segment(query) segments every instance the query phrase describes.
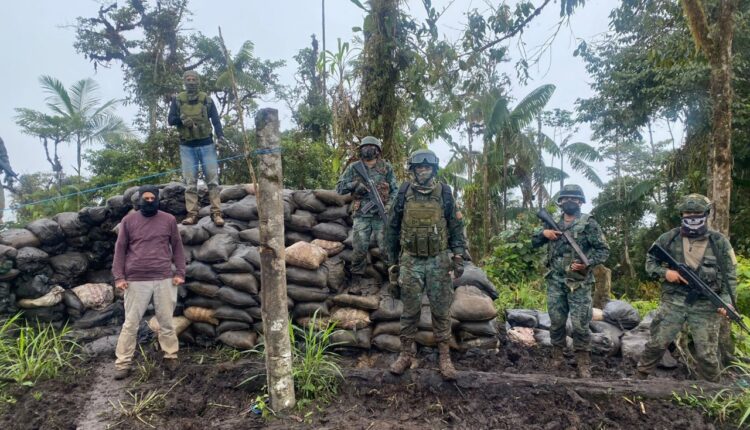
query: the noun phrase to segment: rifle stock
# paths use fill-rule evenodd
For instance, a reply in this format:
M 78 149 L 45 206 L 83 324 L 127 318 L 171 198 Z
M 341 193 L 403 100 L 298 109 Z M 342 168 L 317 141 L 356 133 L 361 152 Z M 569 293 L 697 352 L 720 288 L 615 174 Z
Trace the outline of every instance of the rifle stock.
M 572 236 L 569 231 L 562 231 L 549 213 L 544 209 L 540 209 L 537 213 L 537 217 L 548 227 L 562 233 L 564 239 L 573 249 L 583 264 L 587 267 L 591 264 L 590 263 L 586 255 Z
M 371 195 L 373 200 L 379 216 L 385 225 L 387 225 L 387 216 L 383 202 L 380 195 L 374 182 L 367 173 L 363 163 L 360 161 L 354 164 L 354 168 L 365 181 L 367 187 L 370 195 Z

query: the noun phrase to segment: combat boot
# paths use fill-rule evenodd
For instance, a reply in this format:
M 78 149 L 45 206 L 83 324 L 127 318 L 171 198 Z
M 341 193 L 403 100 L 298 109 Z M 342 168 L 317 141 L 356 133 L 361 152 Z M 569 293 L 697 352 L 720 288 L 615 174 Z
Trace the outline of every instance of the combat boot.
M 639 370 L 636 370 L 634 377 L 638 380 L 644 380 L 648 379 L 649 375 L 650 374 Z
M 553 346 L 552 349 L 550 365 L 552 369 L 561 369 L 565 362 L 564 352 L 563 347 L 559 346 Z
M 591 365 L 590 357 L 590 353 L 587 351 L 576 351 L 575 355 L 576 359 L 577 367 L 577 373 L 579 378 L 591 378 L 591 372 L 590 363 Z
M 197 214 L 188 214 L 188 215 L 182 222 L 183 225 L 193 225 L 197 224 L 198 220 L 198 218 Z
M 413 349 L 413 340 L 407 340 L 401 339 L 401 351 L 396 361 L 391 364 L 390 368 L 390 372 L 394 374 L 399 375 L 403 374 L 406 370 L 410 368 L 414 360 L 415 356 Z
M 223 218 L 220 213 L 216 213 L 211 216 L 211 218 L 215 226 L 219 227 L 223 227 L 225 224 L 225 222 Z
M 440 372 L 445 380 L 455 380 L 457 372 L 452 363 L 450 355 L 450 348 L 448 342 L 442 342 L 438 344 L 439 352 L 439 364 Z

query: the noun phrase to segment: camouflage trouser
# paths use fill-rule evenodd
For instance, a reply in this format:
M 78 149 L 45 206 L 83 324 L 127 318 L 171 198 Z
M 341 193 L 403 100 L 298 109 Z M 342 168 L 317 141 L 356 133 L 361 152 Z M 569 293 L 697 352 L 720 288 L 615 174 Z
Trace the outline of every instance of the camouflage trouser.
M 731 321 L 725 318 L 720 318 L 719 341 L 719 356 L 723 365 L 728 366 L 732 364 L 731 361 L 735 359 L 735 344 L 731 334 Z
M 417 333 L 421 312 L 422 293 L 426 292 L 429 299 L 432 318 L 433 331 L 437 342 L 449 341 L 451 334 L 450 310 L 454 295 L 454 291 L 450 275 L 451 265 L 449 251 L 445 251 L 434 257 L 414 257 L 405 252 L 401 254 L 399 281 L 401 292 L 401 299 L 404 305 L 401 317 L 401 339 L 413 339 Z
M 718 343 L 720 316 L 716 311 L 716 307 L 705 300 L 699 300 L 692 305 L 685 305 L 683 296 L 663 295 L 660 306 L 651 324 L 650 331 L 650 338 L 638 363 L 638 370 L 645 373 L 651 373 L 656 367 L 670 343 L 676 338 L 686 322 L 694 343 L 698 375 L 709 381 L 715 381 L 719 379 Z
M 359 216 L 354 218 L 353 223 L 353 250 L 351 266 L 351 273 L 360 275 L 364 274 L 367 264 L 367 255 L 372 234 L 374 234 L 379 248 L 384 256 L 385 250 L 384 225 L 381 219 L 376 216 L 371 216 L 363 217 Z
M 547 306 L 551 322 L 550 333 L 552 345 L 566 347 L 566 323 L 569 316 L 573 329 L 572 335 L 573 341 L 573 347 L 575 351 L 591 351 L 591 332 L 589 326 L 592 316 L 592 309 L 591 284 L 582 284 L 572 292 L 564 280 L 551 275 L 547 279 Z

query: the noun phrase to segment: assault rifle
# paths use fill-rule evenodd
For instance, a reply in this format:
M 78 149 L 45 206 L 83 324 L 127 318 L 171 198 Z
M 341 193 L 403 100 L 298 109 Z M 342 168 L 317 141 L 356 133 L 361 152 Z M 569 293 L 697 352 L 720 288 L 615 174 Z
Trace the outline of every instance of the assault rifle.
M 559 227 L 550 214 L 544 209 L 538 210 L 537 217 L 548 227 L 556 231 L 561 232 L 564 239 L 573 249 L 583 264 L 588 267 L 590 263 L 586 255 L 572 236 L 569 231 L 561 231 Z
M 369 212 L 374 207 L 376 208 L 379 216 L 385 225 L 387 225 L 387 216 L 384 204 L 378 191 L 376 185 L 372 179 L 368 174 L 363 163 L 360 161 L 354 164 L 354 169 L 364 180 L 369 193 L 373 198 L 361 208 L 361 212 L 365 214 Z
M 728 317 L 734 322 L 738 324 L 744 331 L 750 334 L 750 328 L 743 322 L 742 317 L 732 306 L 723 301 L 719 295 L 709 287 L 686 263 L 678 263 L 664 248 L 657 244 L 653 244 L 648 253 L 655 257 L 659 261 L 667 264 L 670 269 L 675 270 L 688 282 L 687 287 L 691 289 L 685 303 L 692 304 L 701 296 L 706 297 L 712 304 L 718 308 L 725 309 Z

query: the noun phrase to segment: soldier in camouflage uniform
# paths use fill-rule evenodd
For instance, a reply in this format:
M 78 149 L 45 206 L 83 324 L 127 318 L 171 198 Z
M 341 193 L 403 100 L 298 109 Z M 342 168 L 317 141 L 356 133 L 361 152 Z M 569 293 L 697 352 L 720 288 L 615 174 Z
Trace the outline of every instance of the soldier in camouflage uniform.
M 449 344 L 451 336 L 450 311 L 454 292 L 450 274 L 451 268 L 456 278 L 463 274 L 465 240 L 463 231 L 464 227 L 461 213 L 457 210 L 450 187 L 435 180 L 438 169 L 438 157 L 430 150 L 417 150 L 410 156 L 408 166 L 413 176 L 413 181 L 402 184 L 389 216 L 389 224 L 386 234 L 386 242 L 391 261 L 399 260 L 399 281 L 404 308 L 401 318 L 401 353 L 389 370 L 395 374 L 401 374 L 412 365 L 414 357 L 414 342 L 421 313 L 422 294 L 426 291 L 430 304 L 433 331 L 439 348 L 439 367 L 444 379 L 455 379 L 456 371 L 451 362 Z M 396 272 L 392 266 L 388 272 Z
M 10 187 L 12 187 L 11 181 L 19 176 L 11 168 L 9 160 L 7 150 L 1 137 L 0 140 L 0 171 L 5 172 L 5 182 L 9 184 Z M 4 188 L 0 185 L 0 223 L 2 223 L 5 210 Z
M 561 236 L 563 232 L 550 229 L 537 229 L 532 239 L 532 246 L 538 247 L 548 243 L 548 252 L 546 281 L 547 291 L 547 306 L 551 321 L 550 333 L 552 345 L 552 366 L 559 368 L 564 362 L 563 352 L 566 342 L 566 322 L 570 316 L 573 328 L 573 346 L 576 358 L 578 375 L 583 378 L 591 376 L 590 367 L 591 333 L 589 327 L 592 316 L 592 288 L 595 282 L 591 268 L 606 261 L 609 255 L 609 248 L 599 225 L 590 215 L 581 213 L 581 205 L 586 201 L 581 186 L 570 184 L 564 186 L 559 194 L 557 203 L 562 208 L 563 214 L 558 224 L 562 231 L 569 231 L 589 260 L 589 266 L 585 266 L 577 257 L 572 247 Z
M 380 140 L 372 136 L 363 138 L 358 148 L 361 160 L 351 164 L 347 167 L 337 183 L 336 189 L 339 194 L 346 194 L 351 193 L 354 197 L 350 210 L 353 218 L 353 252 L 351 266 L 353 280 L 351 284 L 355 284 L 364 273 L 367 265 L 367 255 L 372 234 L 374 234 L 379 248 L 384 250 L 384 224 L 378 213 L 366 184 L 367 179 L 362 177 L 355 169 L 355 163 L 362 163 L 368 174 L 375 184 L 387 212 L 391 201 L 395 196 L 398 187 L 392 167 L 389 163 L 381 158 L 382 149 Z
M 721 313 L 725 314 L 724 309 L 718 310 L 705 298 L 699 298 L 692 304 L 685 303 L 689 290 L 683 285 L 687 283 L 676 270 L 667 269 L 649 253 L 646 260 L 646 271 L 652 276 L 662 280 L 662 290 L 661 303 L 651 324 L 651 336 L 639 361 L 636 376 L 640 379 L 645 379 L 653 372 L 668 346 L 680 332 L 686 322 L 694 343 L 698 375 L 707 380 L 714 381 L 719 379 L 719 360 L 717 351 Z M 707 220 L 711 205 L 710 199 L 698 194 L 690 194 L 682 199 L 678 207 L 682 217 L 682 225 L 660 236 L 655 243 L 663 247 L 676 261 L 685 263 L 697 273 L 699 277 L 716 291 L 729 304 L 736 293 L 736 258 L 729 240 L 719 232 L 707 229 Z

